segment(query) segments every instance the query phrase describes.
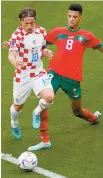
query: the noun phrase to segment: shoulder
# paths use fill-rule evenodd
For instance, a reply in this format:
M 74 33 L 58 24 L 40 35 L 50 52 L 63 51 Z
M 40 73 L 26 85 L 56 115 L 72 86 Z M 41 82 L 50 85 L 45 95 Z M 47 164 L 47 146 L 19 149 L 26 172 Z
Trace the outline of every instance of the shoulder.
M 38 25 L 35 25 L 36 29 L 36 32 L 41 34 L 45 35 L 46 31 L 46 29 Z
M 11 38 L 15 39 L 19 39 L 18 40 L 24 35 L 23 28 L 21 27 L 19 27 L 12 33 Z
M 57 34 L 62 33 L 66 31 L 67 31 L 66 27 L 55 27 L 57 28 L 53 28 L 50 32 Z
M 56 31 L 62 31 L 66 30 L 66 27 L 57 27 L 52 30 Z
M 89 37 L 93 37 L 95 35 L 91 32 L 86 30 L 80 30 L 79 33 L 85 36 Z

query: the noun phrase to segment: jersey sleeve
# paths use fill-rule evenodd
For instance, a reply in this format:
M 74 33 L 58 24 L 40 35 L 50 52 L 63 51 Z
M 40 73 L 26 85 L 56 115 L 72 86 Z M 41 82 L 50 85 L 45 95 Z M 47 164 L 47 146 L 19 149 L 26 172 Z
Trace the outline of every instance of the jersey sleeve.
M 9 45 L 10 43 L 9 47 L 9 51 L 13 50 L 17 50 L 17 52 L 20 46 L 20 39 L 18 35 L 18 32 L 14 32 L 11 36 L 10 40 L 9 41 Z
M 57 29 L 56 28 L 47 33 L 46 38 L 47 41 L 51 43 L 56 44 L 56 42 L 57 38 L 56 40 Z
M 47 33 L 45 29 L 44 31 L 44 35 L 43 33 L 44 39 L 44 40 L 42 44 L 42 49 L 46 48 L 46 37 Z
M 101 39 L 99 39 L 94 35 L 91 33 L 90 32 L 88 39 L 87 43 L 86 41 L 86 46 L 87 48 L 91 48 L 96 49 L 101 48 L 102 44 L 100 40 Z

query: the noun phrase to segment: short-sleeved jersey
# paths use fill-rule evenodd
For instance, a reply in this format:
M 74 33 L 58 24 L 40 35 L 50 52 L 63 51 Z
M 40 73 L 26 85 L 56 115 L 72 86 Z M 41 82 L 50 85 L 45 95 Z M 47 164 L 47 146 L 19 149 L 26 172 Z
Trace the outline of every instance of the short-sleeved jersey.
M 57 47 L 55 56 L 53 58 L 50 62 L 49 65 L 49 70 L 54 70 L 56 73 L 65 77 L 73 79 L 73 80 L 82 81 L 82 71 L 83 59 L 83 55 L 85 51 L 86 48 L 98 48 L 102 45 L 101 44 L 100 40 L 91 33 L 87 31 L 78 29 L 77 31 L 73 31 L 68 27 L 57 27 L 59 28 L 55 28 L 47 34 L 46 39 L 49 42 L 56 44 Z
M 24 67 L 21 68 L 21 70 L 16 69 L 15 72 L 15 81 L 18 82 L 24 82 L 30 79 L 31 78 L 36 76 L 37 73 L 38 75 L 38 70 L 40 70 L 40 73 L 43 68 L 43 65 L 41 57 L 42 55 L 42 50 L 46 45 L 46 41 L 45 39 L 46 33 L 45 29 L 39 26 L 35 25 L 35 32 L 31 34 L 27 33 L 22 27 L 18 27 L 14 33 L 12 35 L 10 41 L 10 46 L 9 51 L 14 50 L 17 52 L 16 59 L 21 61 L 24 63 Z

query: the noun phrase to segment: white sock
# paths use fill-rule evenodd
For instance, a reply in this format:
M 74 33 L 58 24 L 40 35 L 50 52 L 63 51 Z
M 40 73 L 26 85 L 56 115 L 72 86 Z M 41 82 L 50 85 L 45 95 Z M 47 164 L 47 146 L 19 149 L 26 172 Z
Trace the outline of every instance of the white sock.
M 11 121 L 11 127 L 14 128 L 18 127 L 18 120 L 19 112 L 15 110 L 14 106 L 13 105 L 10 107 L 10 111 Z
M 40 112 L 50 107 L 51 104 L 53 104 L 53 102 L 51 103 L 47 103 L 42 97 L 39 101 L 39 103 L 37 107 L 35 108 L 37 109 L 34 109 L 35 114 L 38 115 L 40 114 Z

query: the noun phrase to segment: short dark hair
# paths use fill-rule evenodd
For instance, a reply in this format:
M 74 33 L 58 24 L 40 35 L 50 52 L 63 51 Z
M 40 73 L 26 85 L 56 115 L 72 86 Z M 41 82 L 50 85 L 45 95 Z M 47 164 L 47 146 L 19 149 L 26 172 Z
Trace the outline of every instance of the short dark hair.
M 21 20 L 27 17 L 34 17 L 36 20 L 36 11 L 34 9 L 30 8 L 25 8 L 23 9 L 22 9 L 18 15 L 19 19 Z
M 69 10 L 78 11 L 81 15 L 83 10 L 81 5 L 79 4 L 71 4 L 68 9 Z

